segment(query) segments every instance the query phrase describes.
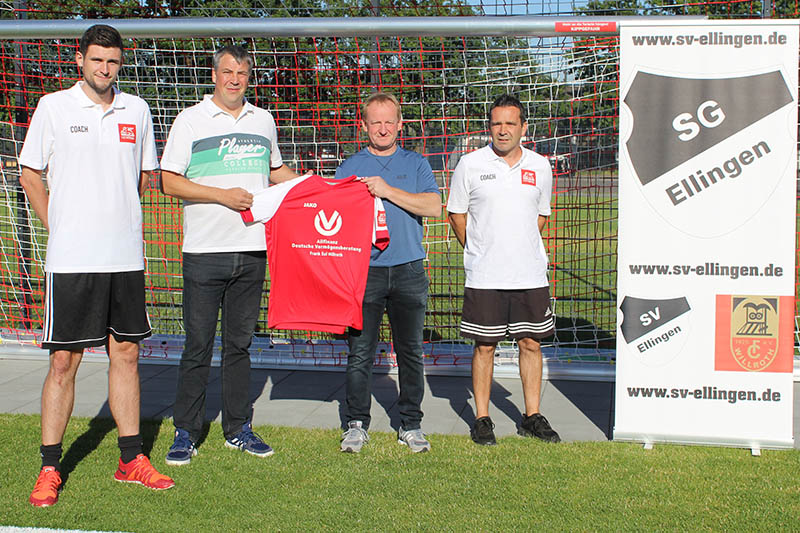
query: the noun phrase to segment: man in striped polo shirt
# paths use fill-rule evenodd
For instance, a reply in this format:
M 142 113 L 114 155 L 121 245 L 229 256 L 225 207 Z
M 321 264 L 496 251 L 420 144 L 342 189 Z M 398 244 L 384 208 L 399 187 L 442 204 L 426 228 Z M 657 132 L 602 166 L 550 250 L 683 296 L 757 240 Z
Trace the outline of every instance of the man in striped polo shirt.
M 244 225 L 239 212 L 252 207 L 253 194 L 267 187 L 270 181 L 278 183 L 298 176 L 284 164 L 278 147 L 275 121 L 268 111 L 255 106 L 244 99 L 252 73 L 253 59 L 241 46 L 226 46 L 214 53 L 212 77 L 215 92 L 179 114 L 172 125 L 162 158 L 162 184 L 165 193 L 184 201 L 183 269 L 183 316 L 186 339 L 181 359 L 174 411 L 175 439 L 165 459 L 168 465 L 187 465 L 195 455 L 205 417 L 206 392 L 219 313 L 221 308 L 222 374 L 222 424 L 226 446 L 259 457 L 272 456 L 273 450 L 252 429 L 250 393 L 250 347 L 259 314 L 266 269 L 266 242 L 263 225 Z

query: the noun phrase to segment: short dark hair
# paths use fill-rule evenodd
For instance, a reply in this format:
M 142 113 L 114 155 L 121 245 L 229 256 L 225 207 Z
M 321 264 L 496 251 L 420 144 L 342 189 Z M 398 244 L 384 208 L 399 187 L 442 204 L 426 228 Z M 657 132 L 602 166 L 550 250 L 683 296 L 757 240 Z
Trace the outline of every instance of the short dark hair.
M 230 55 L 239 63 L 247 63 L 248 67 L 252 71 L 254 64 L 253 58 L 242 46 L 236 45 L 226 45 L 216 51 L 213 56 L 212 63 L 213 68 L 216 72 L 218 68 L 221 60 L 224 55 Z
M 102 24 L 97 24 L 88 28 L 83 34 L 80 40 L 79 47 L 80 53 L 85 55 L 90 45 L 97 45 L 106 48 L 118 48 L 122 53 L 123 47 L 122 38 L 117 30 L 110 26 Z
M 521 102 L 515 97 L 508 94 L 504 94 L 497 98 L 490 107 L 487 118 L 491 122 L 491 115 L 493 110 L 498 107 L 515 107 L 519 110 L 521 122 L 523 124 L 527 121 L 525 109 Z

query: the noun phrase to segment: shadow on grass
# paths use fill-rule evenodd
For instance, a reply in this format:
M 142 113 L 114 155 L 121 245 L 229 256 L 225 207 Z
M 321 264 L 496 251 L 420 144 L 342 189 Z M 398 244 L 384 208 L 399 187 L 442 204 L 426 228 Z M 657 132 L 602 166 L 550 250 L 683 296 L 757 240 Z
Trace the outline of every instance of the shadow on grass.
M 70 444 L 61 461 L 61 475 L 65 485 L 70 474 L 74 471 L 78 464 L 99 447 L 108 434 L 115 430 L 116 425 L 109 412 L 108 402 L 106 401 L 96 416 L 90 420 L 88 429 Z M 143 453 L 149 457 L 160 430 L 162 420 L 141 420 L 140 425 L 140 431 L 143 441 Z
M 107 434 L 115 428 L 115 423 L 110 417 L 99 415 L 90 420 L 88 429 L 82 434 L 71 444 L 61 460 L 61 473 L 64 485 L 66 485 L 70 474 L 80 462 L 96 449 L 105 438 Z M 107 409 L 107 401 L 101 410 Z
M 250 394 L 252 404 L 263 403 L 262 396 L 269 400 L 303 400 L 328 403 L 338 406 L 338 414 L 341 429 L 346 429 L 348 418 L 345 390 L 346 377 L 344 372 L 338 372 L 271 369 L 259 369 L 252 370 Z M 400 416 L 397 405 L 399 394 L 396 376 L 390 375 L 380 369 L 373 373 L 371 381 L 371 398 L 386 412 L 391 427 L 397 429 L 401 424 Z M 208 404 L 206 419 L 218 412 L 213 405 Z M 267 390 L 267 383 L 271 384 Z

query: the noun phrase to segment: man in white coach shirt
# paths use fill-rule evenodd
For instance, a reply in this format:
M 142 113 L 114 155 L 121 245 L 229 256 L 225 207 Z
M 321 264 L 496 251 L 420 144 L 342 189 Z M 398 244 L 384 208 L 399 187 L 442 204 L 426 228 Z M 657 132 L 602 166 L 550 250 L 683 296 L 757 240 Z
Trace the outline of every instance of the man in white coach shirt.
M 521 146 L 521 140 L 527 129 L 525 110 L 517 98 L 505 94 L 494 101 L 490 109 L 489 122 L 492 143 L 461 158 L 454 172 L 447 207 L 450 223 L 458 240 L 464 247 L 464 264 L 466 277 L 461 327 L 462 336 L 475 340 L 472 365 L 473 388 L 477 416 L 470 436 L 479 445 L 495 445 L 496 441 L 488 410 L 496 344 L 508 337 L 515 339 L 519 348 L 519 366 L 525 405 L 524 415 L 517 432 L 523 436 L 534 437 L 550 442 L 559 442 L 560 438 L 539 410 L 542 374 L 542 354 L 539 341 L 554 331 L 547 276 L 547 259 L 541 237 L 541 231 L 550 213 L 552 171 L 548 159 Z
M 119 432 L 120 461 L 114 477 L 117 481 L 135 483 L 157 490 L 174 487 L 173 480 L 157 472 L 142 451 L 142 438 L 139 431 L 140 393 L 138 370 L 139 342 L 150 335 L 151 330 L 145 307 L 144 270 L 140 194 L 157 165 L 151 113 L 143 99 L 119 91 L 114 85 L 122 63 L 123 44 L 119 33 L 108 25 L 93 25 L 83 35 L 75 58 L 83 79 L 71 88 L 42 97 L 33 116 L 19 159 L 22 169 L 20 181 L 35 212 L 49 232 L 45 269 L 47 278 L 44 327 L 42 347 L 50 351 L 50 367 L 42 390 L 42 420 L 41 471 L 29 500 L 32 505 L 42 507 L 56 504 L 62 484 L 61 471 L 62 440 L 74 404 L 75 378 L 85 347 L 106 346 L 109 362 L 109 406 Z M 48 188 L 41 179 L 46 171 Z

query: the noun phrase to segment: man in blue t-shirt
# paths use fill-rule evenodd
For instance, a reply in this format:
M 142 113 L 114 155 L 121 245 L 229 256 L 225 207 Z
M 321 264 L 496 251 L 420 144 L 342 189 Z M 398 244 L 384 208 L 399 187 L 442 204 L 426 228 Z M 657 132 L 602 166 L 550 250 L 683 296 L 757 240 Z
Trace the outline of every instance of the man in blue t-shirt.
M 429 281 L 422 265 L 426 254 L 422 246 L 422 216 L 441 216 L 441 198 L 431 167 L 421 155 L 398 147 L 397 140 L 402 122 L 399 102 L 392 94 L 378 92 L 371 95 L 362 106 L 362 128 L 368 137 L 368 147 L 348 158 L 336 171 L 336 178 L 340 179 L 354 175 L 361 176 L 370 193 L 384 200 L 390 243 L 384 251 L 373 247 L 363 304 L 363 330 L 350 330 L 348 340 L 350 349 L 346 374 L 347 428 L 342 437 L 341 450 L 356 454 L 369 439 L 367 431 L 370 423 L 371 389 L 371 375 L 384 310 L 388 313 L 399 370 L 400 393 L 398 402 L 401 424 L 398 430 L 398 442 L 407 445 L 412 452 L 430 451 L 430 445 L 421 429 L 424 376 L 422 356 L 422 339 Z

